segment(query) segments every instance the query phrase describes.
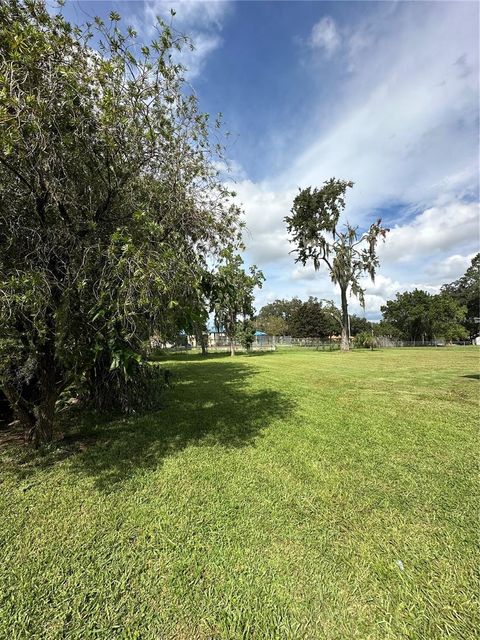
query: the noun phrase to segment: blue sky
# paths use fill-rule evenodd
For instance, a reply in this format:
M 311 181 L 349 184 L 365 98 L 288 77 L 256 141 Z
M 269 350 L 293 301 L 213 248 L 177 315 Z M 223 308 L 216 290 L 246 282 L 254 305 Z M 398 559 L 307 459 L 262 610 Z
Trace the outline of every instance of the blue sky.
M 245 258 L 262 268 L 268 280 L 257 296 L 257 308 L 278 297 L 317 297 L 339 299 L 327 273 L 295 265 L 283 222 L 298 187 L 317 186 L 332 176 L 356 182 L 348 197 L 346 218 L 363 228 L 380 215 L 392 230 L 380 250 L 381 264 L 375 284 L 366 281 L 366 317 L 377 319 L 381 305 L 398 291 L 420 287 L 435 293 L 441 284 L 460 277 L 479 248 L 478 182 L 479 178 L 479 5 L 475 2 L 211 2 L 196 1 L 88 2 L 69 0 L 64 10 L 73 21 L 83 21 L 87 14 L 105 16 L 113 7 L 148 40 L 156 14 L 167 17 L 171 7 L 176 11 L 173 26 L 192 37 L 197 49 L 184 55 L 189 80 L 199 99 L 202 110 L 212 113 L 222 112 L 231 137 L 227 149 L 239 202 L 243 204 L 247 225 Z M 351 299 L 351 310 L 363 314 L 357 302 Z

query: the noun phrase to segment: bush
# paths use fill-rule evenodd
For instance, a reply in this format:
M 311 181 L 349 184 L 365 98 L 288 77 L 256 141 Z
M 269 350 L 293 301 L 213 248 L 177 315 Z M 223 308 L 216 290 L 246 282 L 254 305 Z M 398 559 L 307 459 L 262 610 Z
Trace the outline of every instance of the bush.
M 355 338 L 355 347 L 371 349 L 375 346 L 375 338 L 368 332 L 365 331 L 358 334 Z

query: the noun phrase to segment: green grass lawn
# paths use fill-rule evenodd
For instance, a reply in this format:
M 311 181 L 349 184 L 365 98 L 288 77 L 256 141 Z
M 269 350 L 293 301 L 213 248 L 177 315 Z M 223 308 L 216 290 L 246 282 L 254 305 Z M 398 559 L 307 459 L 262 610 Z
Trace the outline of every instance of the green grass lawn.
M 174 388 L 165 395 L 165 408 L 157 413 L 110 421 L 73 413 L 74 433 L 44 457 L 5 445 L 0 456 L 0 635 L 1 639 L 138 639 L 146 640 L 255 639 L 387 639 L 478 638 L 475 569 L 478 505 L 475 481 L 479 408 L 479 356 L 474 347 L 340 352 L 287 351 L 239 357 L 182 355 L 166 361 L 175 374 Z

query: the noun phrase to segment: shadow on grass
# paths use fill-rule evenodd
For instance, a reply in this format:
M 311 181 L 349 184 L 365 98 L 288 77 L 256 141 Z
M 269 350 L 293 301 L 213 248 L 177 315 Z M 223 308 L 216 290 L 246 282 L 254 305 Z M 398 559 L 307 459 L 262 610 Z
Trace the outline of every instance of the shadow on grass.
M 274 390 L 252 388 L 250 384 L 256 372 L 255 366 L 246 359 L 241 363 L 229 358 L 210 357 L 199 365 L 195 356 L 175 356 L 175 382 L 172 390 L 166 392 L 164 409 L 155 412 L 113 419 L 78 414 L 79 424 L 67 439 L 83 444 L 83 451 L 76 447 L 77 454 L 70 456 L 69 465 L 71 472 L 94 476 L 96 488 L 109 492 L 142 469 L 157 468 L 167 456 L 175 455 L 193 442 L 197 446 L 245 447 L 249 445 L 274 419 L 286 417 L 293 409 L 293 403 L 283 394 Z
M 275 355 L 276 351 L 253 351 L 248 353 L 239 351 L 236 356 L 232 358 L 229 352 L 225 351 L 214 352 L 210 352 L 205 355 L 196 352 L 184 351 L 183 352 L 169 353 L 168 352 L 157 355 L 152 355 L 149 359 L 153 362 L 178 361 L 187 362 L 192 362 L 201 361 L 206 362 L 212 360 L 226 359 L 234 363 L 236 358 L 245 357 L 249 359 L 261 356 Z
M 480 380 L 480 374 L 468 374 L 461 377 L 466 378 L 472 379 L 479 380 Z

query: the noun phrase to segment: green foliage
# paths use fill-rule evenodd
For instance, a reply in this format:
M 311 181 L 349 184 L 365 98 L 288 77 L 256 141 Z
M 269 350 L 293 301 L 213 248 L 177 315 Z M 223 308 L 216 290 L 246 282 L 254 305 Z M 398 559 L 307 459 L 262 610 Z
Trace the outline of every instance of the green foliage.
M 255 340 L 255 327 L 254 323 L 250 320 L 245 320 L 238 325 L 236 333 L 236 339 L 246 351 L 250 350 Z
M 289 334 L 287 322 L 281 317 L 273 315 L 262 315 L 262 318 L 258 317 L 255 321 L 256 328 L 272 336 L 283 336 Z
M 300 191 L 294 200 L 291 215 L 285 218 L 288 232 L 292 235 L 291 241 L 296 245 L 297 262 L 306 263 L 312 260 L 315 270 L 319 269 L 322 262 L 327 266 L 332 282 L 340 287 L 342 303 L 342 349 L 349 350 L 348 321 L 348 309 L 347 294 L 348 290 L 364 304 L 364 291 L 359 280 L 365 272 L 374 280 L 376 269 L 379 263 L 375 247 L 380 237 L 384 239 L 388 230 L 382 227 L 380 218 L 364 233 L 359 236 L 358 227 L 352 227 L 347 221 L 344 225 L 344 231 L 339 231 L 339 219 L 345 207 L 345 191 L 353 186 L 353 182 L 333 178 L 324 182 L 324 186 L 320 189 L 309 187 Z
M 361 317 L 351 313 L 350 318 L 350 336 L 356 336 L 360 333 L 371 332 L 372 328 L 372 323 L 365 318 L 366 317 Z
M 375 346 L 375 338 L 371 332 L 366 331 L 362 331 L 356 335 L 355 340 L 355 346 L 357 347 L 371 349 Z
M 472 260 L 470 265 L 464 275 L 456 281 L 452 283 L 443 285 L 442 292 L 452 297 L 461 305 L 466 307 L 466 318 L 461 322 L 471 337 L 476 336 L 480 330 L 480 325 L 474 318 L 480 318 L 480 253 L 477 253 Z
M 215 316 L 215 322 L 218 329 L 223 329 L 230 341 L 231 352 L 234 356 L 234 343 L 239 321 L 239 316 L 242 316 L 244 321 L 254 315 L 253 301 L 255 287 L 261 288 L 264 278 L 263 274 L 255 265 L 251 266 L 248 275 L 242 267 L 243 261 L 240 255 L 234 254 L 230 249 L 222 253 L 222 262 L 213 276 L 213 282 L 211 292 L 211 310 Z
M 381 307 L 383 319 L 397 329 L 403 338 L 409 340 L 426 340 L 432 338 L 430 307 L 431 295 L 424 291 L 416 289 L 410 292 L 397 293 L 395 300 L 387 301 L 385 305 Z
M 393 340 L 402 338 L 402 334 L 400 330 L 392 324 L 382 319 L 379 323 L 371 323 L 371 329 L 376 337 L 385 337 L 389 338 Z
M 389 301 L 381 308 L 384 320 L 388 323 L 406 340 L 419 341 L 426 341 L 442 337 L 447 341 L 466 338 L 467 334 L 465 329 L 462 325 L 467 310 L 465 306 L 460 305 L 455 299 L 445 293 L 433 295 L 421 290 L 416 289 L 411 292 L 397 293 L 395 300 Z
M 257 328 L 271 335 L 292 335 L 292 328 L 291 324 L 292 316 L 303 303 L 299 298 L 293 298 L 292 300 L 278 299 L 262 307 L 256 319 L 257 324 Z
M 468 338 L 468 333 L 466 329 L 462 324 L 465 319 L 467 311 L 467 307 L 459 304 L 456 300 L 444 293 L 433 297 L 431 301 L 430 316 L 431 318 L 432 332 L 434 336 L 441 336 L 448 342 L 455 340 L 460 340 Z
M 147 362 L 139 361 L 136 355 L 128 363 L 129 372 L 126 376 L 122 367 L 113 366 L 107 374 L 101 366 L 94 367 L 87 373 L 91 378 L 81 397 L 86 406 L 90 406 L 99 411 L 120 411 L 124 413 L 132 413 L 157 409 L 161 407 L 164 400 L 164 391 L 169 385 L 169 372 L 158 367 L 151 365 Z
M 146 47 L 132 29 L 121 30 L 117 13 L 112 11 L 108 26 L 100 21 L 74 28 L 59 14 L 50 13 L 41 0 L 7 0 L 0 5 L 0 291 L 0 330 L 2 366 L 0 382 L 31 427 L 34 440 L 51 439 L 55 400 L 63 390 L 102 362 L 105 376 L 113 368 L 128 368 L 151 333 L 171 334 L 205 314 L 202 284 L 209 261 L 227 246 L 238 246 L 241 226 L 231 193 L 218 178 L 215 163 L 221 148 L 209 142 L 213 128 L 207 115 L 199 112 L 197 102 L 184 85 L 182 67 L 173 61 L 172 51 L 187 41 L 159 21 L 157 38 Z M 11 374 L 19 361 L 33 363 L 25 385 Z M 39 396 L 33 403 L 27 387 L 36 387 Z M 118 350 L 131 355 L 118 359 Z
M 307 301 L 303 301 L 298 298 L 294 298 L 290 300 L 277 300 L 262 307 L 255 321 L 257 328 L 271 335 L 288 335 L 301 338 L 307 337 L 324 339 L 332 335 L 338 335 L 342 325 L 341 318 L 341 312 L 337 309 L 332 301 L 326 300 L 320 300 L 311 296 Z M 355 334 L 369 323 L 362 318 L 351 316 L 352 327 L 352 334 Z
M 314 297 L 309 297 L 309 299 L 296 308 L 292 314 L 290 322 L 291 334 L 292 336 L 300 338 L 308 337 L 325 339 L 334 334 L 338 333 L 338 324 L 328 311 L 324 309 L 321 301 Z

